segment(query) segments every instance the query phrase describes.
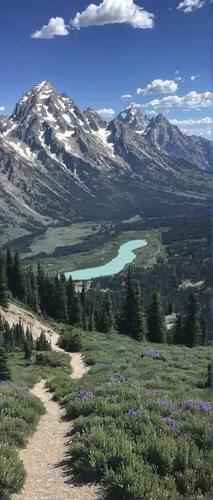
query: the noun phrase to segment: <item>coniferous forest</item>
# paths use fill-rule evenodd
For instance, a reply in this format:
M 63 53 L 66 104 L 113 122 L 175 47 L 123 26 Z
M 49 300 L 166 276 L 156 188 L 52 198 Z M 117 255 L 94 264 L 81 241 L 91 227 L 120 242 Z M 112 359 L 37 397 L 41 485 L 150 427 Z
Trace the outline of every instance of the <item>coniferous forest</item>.
M 85 282 L 77 288 L 72 279 L 66 280 L 64 274 L 57 276 L 49 275 L 38 261 L 36 272 L 30 266 L 24 267 L 18 250 L 3 250 L 0 254 L 0 384 L 2 397 L 0 401 L 2 438 L 0 438 L 0 499 L 9 500 L 12 493 L 20 491 L 26 478 L 26 473 L 18 457 L 17 448 L 26 444 L 27 438 L 35 429 L 44 408 L 38 399 L 29 397 L 29 388 L 42 378 L 47 379 L 48 386 L 57 401 L 65 407 L 66 417 L 73 422 L 69 467 L 71 472 L 84 482 L 102 481 L 109 491 L 115 492 L 117 498 L 132 499 L 179 500 L 185 498 L 207 498 L 213 488 L 211 464 L 213 459 L 210 440 L 211 383 L 212 379 L 211 350 L 212 345 L 210 305 L 213 273 L 209 247 L 209 237 L 205 238 L 206 231 L 198 222 L 196 243 L 186 239 L 185 227 L 181 228 L 179 242 L 173 230 L 167 229 L 162 236 L 166 246 L 167 258 L 158 257 L 153 267 L 143 268 L 130 266 L 118 275 L 94 280 L 88 290 Z M 11 300 L 35 313 L 35 317 L 54 324 L 59 333 L 59 346 L 66 352 L 83 352 L 85 365 L 90 368 L 83 380 L 70 380 L 69 362 L 65 354 L 53 351 L 43 331 L 35 341 L 29 328 L 24 328 L 21 322 L 10 326 L 3 316 Z M 189 278 L 193 286 L 181 286 Z M 168 317 L 172 322 L 168 329 Z

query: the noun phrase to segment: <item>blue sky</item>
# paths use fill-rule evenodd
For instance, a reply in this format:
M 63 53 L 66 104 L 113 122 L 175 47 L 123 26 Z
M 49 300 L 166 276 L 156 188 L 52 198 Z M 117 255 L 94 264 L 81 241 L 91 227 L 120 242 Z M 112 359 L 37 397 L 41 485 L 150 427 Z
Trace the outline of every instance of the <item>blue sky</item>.
M 0 108 L 6 108 L 1 113 L 10 114 L 20 97 L 40 81 L 47 80 L 54 85 L 59 93 L 66 92 L 82 110 L 91 107 L 97 110 L 105 110 L 105 117 L 113 117 L 113 110 L 116 114 L 131 101 L 141 106 L 142 111 L 151 115 L 161 112 L 185 131 L 203 134 L 208 138 L 213 139 L 212 109 L 213 103 L 211 65 L 211 6 L 210 0 L 138 0 L 95 0 L 96 6 L 90 7 L 90 0 L 58 0 L 30 2 L 26 0 L 19 0 L 13 3 L 4 1 L 1 7 L 0 51 L 1 63 L 0 96 Z M 130 95 L 133 97 L 120 99 L 122 95 Z M 193 80 L 190 77 L 200 75 Z

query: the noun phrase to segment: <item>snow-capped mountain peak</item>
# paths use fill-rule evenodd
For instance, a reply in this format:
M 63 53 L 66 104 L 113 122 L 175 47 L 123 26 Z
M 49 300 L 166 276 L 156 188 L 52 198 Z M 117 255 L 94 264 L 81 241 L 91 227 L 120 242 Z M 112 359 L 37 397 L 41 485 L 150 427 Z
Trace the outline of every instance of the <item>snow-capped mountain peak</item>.
M 127 125 L 133 130 L 139 134 L 143 134 L 144 131 L 148 124 L 150 120 L 138 107 L 136 107 L 135 103 L 131 103 L 125 107 L 118 116 L 117 118 L 121 121 Z

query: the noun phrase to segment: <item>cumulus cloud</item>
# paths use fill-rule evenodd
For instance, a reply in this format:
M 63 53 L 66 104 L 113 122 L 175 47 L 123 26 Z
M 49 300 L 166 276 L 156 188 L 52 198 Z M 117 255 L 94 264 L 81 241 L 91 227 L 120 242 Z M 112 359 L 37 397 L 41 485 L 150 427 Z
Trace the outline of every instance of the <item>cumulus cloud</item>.
M 213 138 L 213 129 L 209 128 L 207 129 L 199 128 L 195 128 L 189 129 L 181 128 L 180 131 L 190 136 L 193 135 L 199 136 L 203 136 L 207 138 L 207 139 L 211 139 L 212 136 Z
M 156 116 L 157 114 L 157 112 L 153 110 L 149 110 L 151 111 L 148 111 L 148 115 L 151 116 Z
M 124 94 L 126 95 L 122 95 L 121 98 L 122 99 L 128 98 L 132 98 L 132 95 L 128 94 Z
M 149 102 L 149 105 L 155 108 L 165 108 L 178 107 L 186 109 L 198 109 L 205 108 L 213 106 L 213 92 L 206 92 L 202 94 L 198 94 L 196 91 L 192 91 L 186 95 L 182 97 L 175 96 L 171 96 L 165 97 L 161 100 L 155 99 Z
M 137 90 L 137 94 L 140 95 L 140 94 L 144 95 L 156 93 L 164 93 L 162 94 L 169 93 L 175 93 L 178 88 L 178 84 L 173 80 L 167 80 L 157 79 L 152 82 L 146 86 L 147 87 L 143 89 L 139 88 Z
M 189 13 L 200 8 L 202 8 L 205 4 L 205 0 L 182 0 L 177 7 L 178 10 L 181 10 L 186 13 Z
M 102 26 L 107 24 L 122 23 L 126 23 L 130 25 L 134 28 L 140 28 L 144 29 L 149 28 L 153 28 L 154 24 L 154 15 L 146 11 L 141 7 L 135 4 L 133 0 L 103 0 L 103 2 L 98 5 L 90 4 L 85 11 L 77 13 L 74 19 L 71 20 L 71 25 L 75 28 L 82 28 L 97 25 Z
M 198 78 L 199 78 L 200 75 L 193 75 L 195 76 L 191 76 L 190 79 L 193 81 Z
M 102 118 L 106 119 L 111 117 L 115 115 L 115 111 L 113 109 L 109 108 L 104 108 L 97 110 L 97 112 Z
M 31 36 L 31 38 L 35 38 L 52 39 L 56 36 L 65 36 L 69 34 L 69 32 L 65 23 L 64 19 L 60 17 L 55 17 L 57 18 L 51 18 L 49 21 L 48 25 L 44 25 L 40 30 L 36 30 Z
M 181 120 L 173 119 L 169 121 L 174 125 L 179 125 L 188 126 L 195 125 L 208 124 L 212 124 L 213 122 L 213 118 L 207 117 L 204 118 L 196 120 L 192 119 L 185 120 Z
M 0 106 L 0 111 L 5 111 L 5 107 L 4 106 Z

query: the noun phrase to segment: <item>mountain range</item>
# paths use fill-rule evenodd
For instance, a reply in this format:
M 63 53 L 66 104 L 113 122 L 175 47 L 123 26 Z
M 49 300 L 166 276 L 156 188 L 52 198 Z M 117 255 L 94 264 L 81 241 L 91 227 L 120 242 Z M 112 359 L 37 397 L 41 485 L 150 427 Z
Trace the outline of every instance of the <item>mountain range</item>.
M 187 184 L 184 173 L 190 171 L 196 177 L 199 170 L 213 173 L 213 142 L 200 137 L 185 135 L 161 114 L 151 119 L 132 104 L 128 105 L 116 118 L 109 123 L 104 121 L 97 112 L 90 108 L 82 112 L 66 94 L 58 94 L 50 82 L 44 81 L 37 85 L 20 99 L 10 117 L 0 115 L 0 232 L 6 232 L 9 236 L 16 228 L 32 231 L 38 228 L 53 225 L 66 225 L 74 221 L 123 218 L 143 211 L 152 204 L 162 203 L 170 196 L 185 196 L 196 200 L 198 192 L 201 199 L 203 195 L 196 183 Z

